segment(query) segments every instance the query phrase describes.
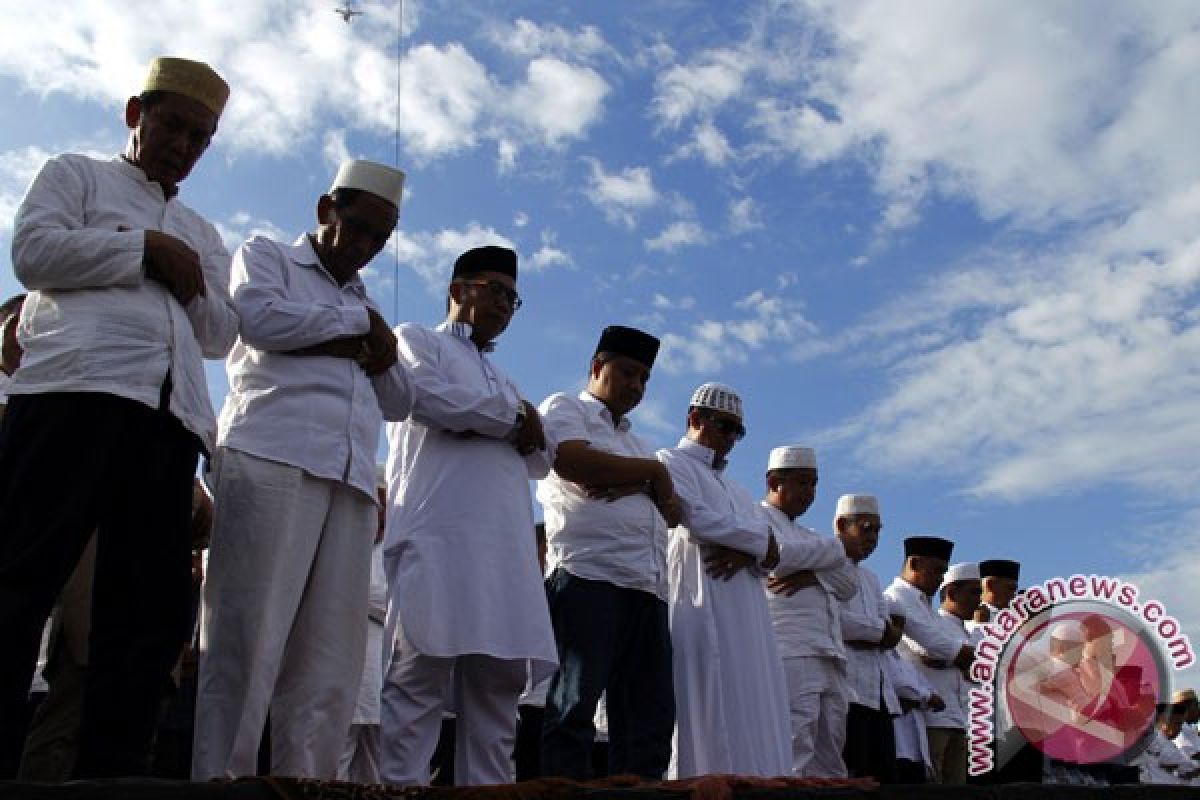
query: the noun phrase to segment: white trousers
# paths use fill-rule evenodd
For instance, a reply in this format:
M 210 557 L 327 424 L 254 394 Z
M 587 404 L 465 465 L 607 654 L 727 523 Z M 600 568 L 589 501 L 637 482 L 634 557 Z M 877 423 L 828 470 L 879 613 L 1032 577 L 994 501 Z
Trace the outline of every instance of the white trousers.
M 397 631 L 396 646 L 384 683 L 381 701 L 382 740 L 381 745 L 381 771 L 384 784 L 403 786 L 429 785 L 430 763 L 437 745 L 444 709 L 449 705 L 456 713 L 454 771 L 454 786 L 488 785 L 512 782 L 514 771 L 512 756 L 515 743 L 518 699 L 526 682 L 526 661 L 473 654 L 454 657 L 435 657 L 421 654 Z
M 271 721 L 271 773 L 333 780 L 349 729 L 362 673 L 365 648 L 371 551 L 378 516 L 373 499 L 345 484 L 312 477 L 300 469 L 222 447 L 216 461 L 214 523 L 204 590 L 193 759 L 194 780 L 256 775 L 257 753 L 269 708 Z
M 846 718 L 848 710 L 846 664 L 833 658 L 814 656 L 797 656 L 783 659 L 788 687 L 793 749 L 793 776 L 801 777 L 845 778 L 847 773 L 842 753 L 846 735 Z
M 380 724 L 353 724 L 350 730 L 347 742 L 339 760 L 338 771 L 338 780 L 370 785 L 382 783 L 379 763 L 380 743 Z

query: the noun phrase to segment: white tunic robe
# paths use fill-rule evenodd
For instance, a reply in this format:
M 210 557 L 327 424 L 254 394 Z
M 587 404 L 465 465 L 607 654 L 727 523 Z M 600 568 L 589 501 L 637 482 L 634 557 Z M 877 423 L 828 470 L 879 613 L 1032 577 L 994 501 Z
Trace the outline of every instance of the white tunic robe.
M 388 624 L 384 650 L 390 654 L 397 623 L 419 653 L 442 658 L 476 653 L 502 659 L 532 659 L 535 682 L 551 672 L 558 661 L 536 549 L 529 480 L 547 476 L 554 446 L 523 459 L 504 437 L 512 429 L 521 400 L 516 386 L 472 343 L 468 324 L 444 324 L 433 330 L 408 323 L 396 328 L 400 361 L 409 369 L 415 393 L 410 419 L 388 425 L 389 510 L 384 549 L 389 591 Z
M 705 573 L 704 560 L 707 544 L 721 544 L 753 555 L 760 560 L 766 555 L 770 526 L 747 491 L 712 468 L 714 452 L 686 438 L 674 449 L 659 451 L 658 457 L 667 465 L 683 508 L 683 524 L 671 530 L 668 549 L 669 607 L 673 647 L 677 724 L 669 778 L 711 774 L 785 776 L 791 773 L 791 741 L 786 682 L 758 570 L 742 570 L 727 581 L 714 580 Z

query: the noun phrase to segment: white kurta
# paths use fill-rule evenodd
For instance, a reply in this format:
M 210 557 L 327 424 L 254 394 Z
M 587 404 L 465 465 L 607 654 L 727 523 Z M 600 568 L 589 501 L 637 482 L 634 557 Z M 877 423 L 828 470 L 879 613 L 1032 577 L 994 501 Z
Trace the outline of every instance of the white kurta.
M 18 335 L 25 352 L 8 395 L 56 392 L 100 392 L 125 397 L 157 409 L 164 380 L 170 373 L 172 386 L 168 410 L 212 452 L 216 429 L 202 358 L 223 358 L 235 342 L 239 321 L 228 292 L 230 258 L 216 229 L 177 198 L 164 196 L 162 187 L 120 156 L 105 161 L 68 153 L 51 159 L 40 170 L 17 212 L 12 239 L 12 261 L 15 275 L 30 292 L 24 304 Z M 183 307 L 162 284 L 144 276 L 144 231 L 159 230 L 184 242 L 198 254 L 207 290 Z
M 932 768 L 923 710 L 918 708 L 900 714 L 893 719 L 896 744 L 896 757 L 924 764 L 927 770 Z M 927 704 L 932 693 L 932 689 L 912 664 L 900 656 L 894 649 L 884 655 L 884 665 L 898 698 L 916 703 L 923 707 Z
M 677 722 L 670 778 L 712 774 L 783 776 L 791 774 L 791 741 L 786 682 L 762 586 L 762 573 L 756 569 L 742 570 L 727 581 L 713 580 L 705 571 L 703 559 L 708 544 L 721 544 L 753 555 L 760 561 L 766 554 L 771 525 L 748 492 L 713 468 L 713 451 L 685 438 L 673 449 L 659 451 L 658 457 L 667 465 L 683 508 L 684 524 L 671 530 L 668 549 L 669 609 L 673 647 Z
M 927 666 L 923 663 L 916 663 L 917 667 L 934 690 L 945 702 L 945 709 L 940 712 L 929 710 L 926 714 L 926 724 L 930 727 L 952 728 L 965 731 L 967 729 L 969 702 L 968 692 L 971 684 L 957 667 L 950 665 L 940 668 Z M 960 647 L 969 643 L 969 636 L 961 619 L 942 609 L 936 612 L 939 623 L 950 633 L 960 637 Z
M 514 426 L 521 398 L 517 388 L 469 339 L 469 325 L 443 324 L 432 330 L 410 323 L 396 328 L 401 362 L 409 369 L 415 396 L 410 420 L 387 425 L 389 500 L 385 553 L 389 592 L 389 633 L 398 626 L 420 654 L 442 657 L 476 654 L 505 659 L 532 659 L 535 681 L 551 673 L 558 660 L 537 556 L 529 481 L 547 476 L 553 457 L 553 445 L 524 459 L 505 438 Z
M 1200 752 L 1200 735 L 1194 725 L 1186 723 L 1182 725 L 1179 735 L 1172 741 L 1186 757 L 1192 758 Z

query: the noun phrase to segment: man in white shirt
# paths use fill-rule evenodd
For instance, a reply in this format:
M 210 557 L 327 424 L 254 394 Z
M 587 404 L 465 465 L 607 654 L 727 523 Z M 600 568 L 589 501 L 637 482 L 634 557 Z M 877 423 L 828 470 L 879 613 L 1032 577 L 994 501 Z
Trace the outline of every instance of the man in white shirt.
M 634 328 L 611 326 L 603 330 L 591 361 L 587 388 L 577 395 L 561 393 L 549 396 L 540 407 L 547 435 L 558 444 L 552 473 L 539 483 L 537 494 L 544 510 L 548 545 L 547 595 L 558 649 L 559 668 L 549 686 L 543 722 L 542 774 L 583 780 L 591 777 L 597 703 L 606 691 L 609 729 L 610 774 L 634 774 L 652 780 L 661 780 L 669 763 L 674 722 L 671 646 L 667 609 L 666 540 L 668 525 L 678 523 L 678 505 L 667 468 L 655 458 L 653 449 L 632 431 L 628 415 L 642 399 L 659 346 L 658 339 Z
M 203 597 L 193 772 L 195 780 L 254 775 L 264 722 L 271 711 L 271 774 L 333 779 L 352 714 L 364 658 L 371 547 L 377 524 L 375 457 L 384 409 L 389 419 L 404 419 L 411 404 L 406 372 L 396 367 L 395 337 L 368 297 L 359 273 L 382 248 L 395 228 L 404 177 L 400 171 L 372 162 L 348 161 L 316 204 L 316 229 L 289 246 L 260 236 L 243 244 L 235 254 L 231 290 L 241 318 L 240 336 L 227 362 L 231 390 L 222 413 L 214 479 L 215 519 Z
M 764 573 L 780 564 L 780 547 L 771 522 L 744 488 L 723 476 L 727 455 L 745 433 L 741 399 L 730 387 L 709 382 L 695 389 L 687 414 L 688 431 L 675 448 L 659 451 L 658 456 L 667 466 L 682 506 L 683 523 L 670 531 L 668 550 L 670 624 L 672 635 L 677 722 L 670 777 L 682 778 L 708 774 L 780 776 L 791 775 L 791 740 L 786 683 L 762 585 Z M 841 551 L 841 545 L 831 540 L 827 545 L 831 556 Z
M 818 475 L 815 453 L 810 447 L 784 446 L 772 449 L 766 469 L 767 495 L 761 504 L 780 538 L 781 562 L 767 582 L 768 604 L 787 679 L 792 732 L 793 774 L 797 777 L 847 777 L 842 754 L 845 739 L 848 696 L 845 648 L 841 633 L 839 603 L 849 601 L 858 591 L 857 571 L 844 552 L 831 554 L 826 550 L 814 550 L 811 558 L 790 558 L 792 547 L 835 541 L 795 522 L 814 501 Z
M 216 429 L 202 359 L 225 357 L 236 338 L 238 319 L 228 294 L 229 256 L 215 227 L 178 200 L 178 187 L 208 147 L 230 88 L 208 65 L 183 59 L 157 58 L 140 94 L 127 100 L 124 119 L 131 131 L 126 152 L 108 162 L 70 153 L 51 158 L 39 172 L 18 210 L 13 233 L 13 271 L 29 291 L 19 326 L 24 360 L 12 381 L 0 439 L 0 638 L 7 650 L 0 662 L 0 752 L 20 752 L 20 735 L 11 724 L 26 697 L 44 621 L 92 532 L 98 536 L 90 659 L 75 777 L 144 774 L 163 687 L 188 634 L 191 586 L 190 519 L 192 483 L 200 453 L 212 451 Z M 71 453 L 71 469 L 63 469 L 64 453 Z
M 458 257 L 451 276 L 447 319 L 434 330 L 410 323 L 396 328 L 401 362 L 410 372 L 415 391 L 411 419 L 387 425 L 389 493 L 385 562 L 389 588 L 388 627 L 384 638 L 385 658 L 389 658 L 382 697 L 381 771 L 384 782 L 400 786 L 427 784 L 444 708 L 456 711 L 455 786 L 510 782 L 518 700 L 530 671 L 534 684 L 552 672 L 558 661 L 535 546 L 529 480 L 544 478 L 549 472 L 554 446 L 548 448 L 538 412 L 487 356 L 522 302 L 516 289 L 517 256 L 507 248 L 485 245 Z
M 874 777 L 881 783 L 894 783 L 896 778 L 896 746 L 892 717 L 901 710 L 886 668 L 886 656 L 899 642 L 903 631 L 902 620 L 892 619 L 876 573 L 861 564 L 876 550 L 882 525 L 878 498 L 865 494 L 846 494 L 839 497 L 834 518 L 834 528 L 857 572 L 858 591 L 840 606 L 840 625 L 846 648 L 849 701 L 843 757 L 850 777 Z
M 1016 561 L 1005 559 L 990 559 L 979 562 L 979 568 L 982 584 L 982 602 L 973 617 L 973 624 L 968 627 L 994 620 L 1001 610 L 1009 607 L 1018 590 L 1021 565 Z
M 956 785 L 966 784 L 967 756 L 966 734 L 969 712 L 969 681 L 962 670 L 925 657 L 916 665 L 945 704 L 943 710 L 926 712 L 927 735 L 935 782 Z M 940 589 L 942 601 L 938 613 L 938 622 L 949 632 L 959 637 L 964 644 L 974 644 L 965 627 L 965 621 L 971 619 L 979 604 L 982 591 L 978 564 L 967 562 L 953 565 L 948 568 Z

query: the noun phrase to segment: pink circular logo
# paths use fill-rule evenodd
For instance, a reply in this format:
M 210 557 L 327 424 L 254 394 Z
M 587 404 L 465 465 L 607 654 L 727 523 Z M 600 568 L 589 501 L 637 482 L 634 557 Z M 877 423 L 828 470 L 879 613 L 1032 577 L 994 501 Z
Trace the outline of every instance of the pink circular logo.
M 1137 744 L 1154 721 L 1156 699 L 1160 696 L 1163 682 L 1155 652 L 1139 631 L 1112 615 L 1093 611 L 1075 611 L 1058 614 L 1022 635 L 1006 672 L 1006 699 L 1010 717 L 1027 741 L 1051 758 L 1078 764 L 1099 763 L 1117 758 Z

